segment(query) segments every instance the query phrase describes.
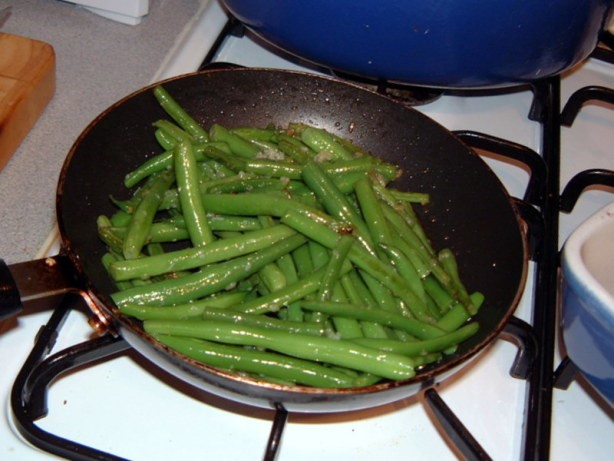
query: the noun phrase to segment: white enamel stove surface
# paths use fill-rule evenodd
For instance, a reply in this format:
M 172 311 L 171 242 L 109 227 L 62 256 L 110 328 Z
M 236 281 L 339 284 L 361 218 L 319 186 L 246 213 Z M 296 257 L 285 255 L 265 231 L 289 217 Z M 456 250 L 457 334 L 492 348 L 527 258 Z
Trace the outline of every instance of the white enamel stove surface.
M 39 422 L 42 429 L 132 460 L 203 459 L 250 460 L 262 459 L 274 413 L 230 403 L 192 389 L 135 356 L 125 356 L 64 377 L 52 385 L 49 395 L 50 415 Z M 294 461 L 400 459 L 438 460 L 456 459 L 456 455 L 443 440 L 418 396 L 376 409 L 337 415 L 291 415 L 285 429 L 278 459 Z M 516 460 L 520 457 L 525 391 L 525 383 L 509 377 L 508 371 L 517 350 L 510 343 L 499 341 L 461 374 L 438 388 L 440 394 L 494 460 Z M 445 97 L 419 109 L 452 130 L 472 130 L 481 131 L 539 149 L 539 127 L 526 119 L 532 96 L 527 92 L 508 96 L 471 98 Z M 574 382 L 568 391 L 554 391 L 552 460 L 607 460 L 614 450 L 610 416 L 592 400 L 581 386 Z M 54 458 L 24 443 L 12 427 L 8 398 L 13 380 L 29 351 L 38 328 L 47 321 L 49 312 L 19 317 L 18 326 L 0 336 L 0 355 L 2 359 L 0 390 L 5 412 L 0 421 L 0 460 L 45 460 Z M 614 139 L 614 112 L 603 107 L 593 106 L 584 110 L 571 129 L 563 128 L 563 185 L 575 172 L 591 167 L 614 169 L 614 158 L 610 147 Z M 199 65 L 225 20 L 223 12 L 214 4 L 207 4 L 187 27 L 177 50 L 164 62 L 152 81 L 194 70 Z M 296 66 L 265 50 L 247 37 L 229 39 L 216 59 L 248 65 L 291 68 Z M 614 72 L 606 65 L 591 62 L 562 82 L 563 101 L 577 88 L 591 83 L 614 87 Z M 609 193 L 592 191 L 583 195 L 574 214 L 561 220 L 561 242 L 580 220 L 614 199 Z M 73 313 L 62 330 L 56 350 L 88 338 L 92 331 L 81 314 Z M 489 161 L 512 195 L 522 196 L 527 180 L 526 173 Z M 530 299 L 523 299 L 516 313 L 521 319 L 530 320 Z M 48 247 L 41 250 L 41 255 L 55 253 L 58 239 L 51 235 Z M 525 293 L 531 293 L 530 283 Z

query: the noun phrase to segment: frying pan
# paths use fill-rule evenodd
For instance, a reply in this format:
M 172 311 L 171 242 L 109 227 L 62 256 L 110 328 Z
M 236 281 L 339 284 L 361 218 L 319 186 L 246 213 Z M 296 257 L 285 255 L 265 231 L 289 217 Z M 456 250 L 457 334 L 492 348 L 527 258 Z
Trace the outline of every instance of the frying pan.
M 481 327 L 478 333 L 459 347 L 457 352 L 422 370 L 412 379 L 355 389 L 333 390 L 276 385 L 238 376 L 199 363 L 169 349 L 145 333 L 139 322 L 121 315 L 109 296 L 116 288 L 99 261 L 106 248 L 97 236 L 95 219 L 101 214 L 109 215 L 115 210 L 108 197 L 122 192 L 124 174 L 160 150 L 153 136 L 152 122 L 166 116 L 152 95 L 151 86 L 134 93 L 113 105 L 92 122 L 74 143 L 63 166 L 57 190 L 57 216 L 62 242 L 61 254 L 52 261 L 37 262 L 48 271 L 62 273 L 44 278 L 67 280 L 73 288 L 85 292 L 97 317 L 109 324 L 109 330 L 121 335 L 130 345 L 158 366 L 200 388 L 233 400 L 262 407 L 271 407 L 282 403 L 290 411 L 313 412 L 347 411 L 385 404 L 414 394 L 422 388 L 435 383 L 462 367 L 495 339 L 511 315 L 521 295 L 526 276 L 527 252 L 519 218 L 510 198 L 496 176 L 480 158 L 447 130 L 422 114 L 378 94 L 339 80 L 296 72 L 261 69 L 227 69 L 200 72 L 167 80 L 162 84 L 205 128 L 216 122 L 229 127 L 278 125 L 283 126 L 290 122 L 303 122 L 321 127 L 348 138 L 386 160 L 401 166 L 405 173 L 394 186 L 431 194 L 431 204 L 417 210 L 435 248 L 450 247 L 457 255 L 461 274 L 469 290 L 482 290 L 487 300 L 476 317 Z M 3 309 L 15 309 L 19 302 L 13 302 L 17 289 L 33 279 L 26 269 L 0 265 L 0 293 Z

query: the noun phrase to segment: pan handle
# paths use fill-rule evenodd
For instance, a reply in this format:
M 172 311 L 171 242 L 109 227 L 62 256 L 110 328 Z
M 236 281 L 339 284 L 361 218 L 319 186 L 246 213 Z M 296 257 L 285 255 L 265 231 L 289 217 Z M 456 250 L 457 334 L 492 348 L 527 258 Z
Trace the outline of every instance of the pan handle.
M 42 306 L 48 308 L 55 307 L 55 300 L 59 299 L 66 293 L 73 290 L 78 286 L 74 271 L 67 257 L 63 255 L 54 256 L 10 265 L 0 258 L 0 321 L 17 315 L 23 310 L 40 308 Z
M 15 282 L 8 265 L 6 263 L 3 259 L 0 259 L 0 321 L 15 316 L 24 308 Z

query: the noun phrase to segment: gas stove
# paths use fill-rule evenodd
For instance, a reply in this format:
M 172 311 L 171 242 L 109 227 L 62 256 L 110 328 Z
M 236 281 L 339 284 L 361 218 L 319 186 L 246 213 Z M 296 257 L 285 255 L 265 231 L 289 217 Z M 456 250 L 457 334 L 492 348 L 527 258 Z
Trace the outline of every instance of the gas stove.
M 556 319 L 534 314 L 552 300 L 542 293 L 544 239 L 554 242 L 555 252 L 578 224 L 613 199 L 611 187 L 591 187 L 581 194 L 570 213 L 559 213 L 558 195 L 575 175 L 588 169 L 614 170 L 614 161 L 609 142 L 613 135 L 614 115 L 608 103 L 586 104 L 570 127 L 560 127 L 560 143 L 543 140 L 551 128 L 538 120 L 539 96 L 554 91 L 555 108 L 563 108 L 572 95 L 587 85 L 614 89 L 614 71 L 611 64 L 592 58 L 570 73 L 545 85 L 492 92 L 446 92 L 435 100 L 415 107 L 479 149 L 512 196 L 525 201 L 529 219 L 536 208 L 553 208 L 555 221 L 534 232 L 538 237 L 524 295 L 516 311 L 517 321 L 480 357 L 448 381 L 419 395 L 377 408 L 338 414 L 285 414 L 229 402 L 196 389 L 162 371 L 120 343 L 101 343 L 105 357 L 84 360 L 54 380 L 45 394 L 48 414 L 35 423 L 40 430 L 108 454 L 96 459 L 169 459 L 276 459 L 280 460 L 413 458 L 423 460 L 443 460 L 464 457 L 501 460 L 536 459 L 548 452 L 551 459 L 609 459 L 614 448 L 611 430 L 612 412 L 578 376 L 565 390 L 561 379 L 553 389 L 554 371 L 563 358 L 557 341 L 552 341 L 552 357 L 541 358 L 549 370 L 516 370 L 517 378 L 509 372 L 517 362 L 518 348 L 513 329 L 528 330 L 528 342 L 534 340 L 540 349 L 544 340 L 536 328 L 556 326 Z M 197 70 L 204 63 L 222 62 L 250 66 L 295 69 L 319 73 L 325 71 L 280 54 L 236 26 L 215 2 L 204 2 L 201 10 L 187 26 L 152 81 Z M 53 459 L 53 455 L 34 446 L 11 409 L 11 387 L 31 350 L 41 326 L 61 322 L 54 353 L 96 337 L 81 309 L 68 306 L 24 315 L 0 332 L 0 351 L 4 360 L 0 384 L 5 412 L 0 424 L 0 437 L 5 448 L 1 459 L 40 460 Z M 490 151 L 491 137 L 546 158 L 556 152 L 555 165 L 545 162 L 529 167 Z M 446 431 L 459 426 L 437 416 L 449 410 L 470 435 L 466 438 Z M 59 248 L 57 234 L 52 234 L 39 256 L 54 254 Z M 560 171 L 557 180 L 540 176 L 540 164 Z M 546 287 L 551 291 L 556 265 L 548 268 Z M 520 350 L 529 355 L 534 354 L 530 344 Z M 556 198 L 547 192 L 554 186 Z M 551 441 L 539 438 L 546 433 Z

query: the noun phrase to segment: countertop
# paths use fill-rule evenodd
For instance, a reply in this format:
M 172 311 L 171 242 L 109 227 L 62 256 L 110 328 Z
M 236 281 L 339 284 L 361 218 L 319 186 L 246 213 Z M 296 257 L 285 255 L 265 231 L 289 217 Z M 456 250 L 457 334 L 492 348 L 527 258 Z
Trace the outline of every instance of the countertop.
M 103 18 L 72 4 L 55 0 L 0 0 L 0 11 L 11 6 L 11 15 L 0 28 L 2 32 L 25 36 L 46 42 L 53 46 L 56 54 L 56 93 L 32 130 L 0 174 L 0 257 L 10 264 L 34 258 L 55 227 L 55 191 L 61 168 L 69 149 L 83 129 L 100 113 L 116 101 L 149 83 L 170 50 L 184 26 L 196 12 L 201 2 L 197 0 L 150 0 L 149 14 L 136 26 L 125 25 Z

